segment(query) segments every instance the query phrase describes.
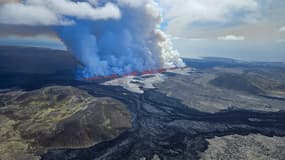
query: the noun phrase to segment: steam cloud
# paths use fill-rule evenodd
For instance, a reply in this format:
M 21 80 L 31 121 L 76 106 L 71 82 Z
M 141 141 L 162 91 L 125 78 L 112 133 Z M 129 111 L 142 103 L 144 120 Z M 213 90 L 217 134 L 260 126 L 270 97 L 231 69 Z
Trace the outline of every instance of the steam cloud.
M 185 65 L 179 57 L 178 53 L 173 49 L 170 41 L 164 33 L 158 28 L 161 21 L 160 11 L 157 3 L 152 0 L 91 0 L 87 1 L 53 0 L 28 0 L 22 3 L 8 4 L 0 7 L 0 13 L 1 17 L 5 16 L 10 18 L 0 18 L 0 23 L 23 25 L 51 25 L 52 30 L 55 30 L 67 47 L 86 67 L 80 73 L 79 77 L 85 77 L 118 74 L 126 74 L 135 71 L 142 71 L 162 68 L 181 67 Z M 43 15 L 38 18 L 35 12 L 33 16 L 26 14 L 20 14 L 15 17 L 12 13 L 14 9 L 22 12 L 33 11 L 43 14 L 48 14 L 51 19 L 43 20 Z M 21 21 L 12 21 L 18 19 L 22 15 Z

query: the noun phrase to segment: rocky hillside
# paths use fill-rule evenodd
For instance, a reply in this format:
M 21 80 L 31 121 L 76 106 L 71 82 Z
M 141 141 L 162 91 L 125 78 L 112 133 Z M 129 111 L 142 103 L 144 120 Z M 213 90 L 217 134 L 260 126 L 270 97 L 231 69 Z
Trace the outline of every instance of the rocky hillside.
M 40 159 L 37 155 L 45 153 L 48 149 L 71 148 L 87 148 L 103 141 L 111 140 L 126 130 L 131 127 L 131 117 L 125 105 L 115 99 L 109 98 L 97 98 L 90 95 L 85 91 L 72 87 L 54 86 L 28 92 L 20 91 L 13 91 L 0 94 L 0 142 L 0 160 L 33 160 Z

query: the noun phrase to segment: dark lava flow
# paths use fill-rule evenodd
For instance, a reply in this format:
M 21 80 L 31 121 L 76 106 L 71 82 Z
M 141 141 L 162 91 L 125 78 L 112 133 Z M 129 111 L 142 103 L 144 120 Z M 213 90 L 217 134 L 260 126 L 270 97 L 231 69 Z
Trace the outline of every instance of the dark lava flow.
M 59 59 L 59 55 L 69 55 L 64 53 L 56 54 L 52 54 L 56 51 L 44 51 L 24 50 L 20 47 L 19 51 L 14 51 L 0 58 L 2 64 L 10 64 L 6 66 L 13 66 L 14 63 L 18 65 L 18 61 L 14 60 L 13 56 L 18 56 L 17 53 L 32 53 L 23 57 L 27 60 L 21 63 L 25 70 L 29 71 L 34 66 L 38 66 L 38 59 L 44 59 L 48 62 L 44 67 L 52 66 L 51 68 L 58 69 L 63 71 L 51 74 L 18 73 L 18 67 L 8 70 L 4 67 L 1 68 L 0 79 L 0 89 L 21 88 L 27 90 L 32 90 L 51 85 L 65 85 L 77 87 L 86 90 L 91 94 L 95 96 L 105 96 L 114 98 L 120 100 L 126 104 L 131 112 L 133 117 L 133 128 L 124 133 L 114 140 L 98 144 L 92 147 L 83 149 L 69 149 L 51 150 L 42 156 L 42 160 L 91 160 L 95 159 L 102 160 L 137 160 L 142 157 L 152 158 L 155 153 L 163 160 L 195 160 L 199 159 L 199 152 L 206 151 L 208 144 L 206 139 L 215 137 L 235 134 L 246 135 L 252 133 L 256 133 L 271 136 L 285 136 L 285 112 L 274 113 L 239 110 L 230 110 L 212 114 L 200 112 L 189 108 L 176 99 L 168 97 L 154 90 L 147 91 L 142 95 L 129 92 L 119 87 L 103 86 L 92 83 L 88 83 L 80 81 L 74 81 L 74 70 L 77 64 L 69 58 L 64 56 Z M 265 66 L 258 64 L 246 64 L 233 62 L 232 60 L 225 61 L 224 59 L 216 61 L 212 59 L 206 60 L 191 60 L 183 59 L 190 67 L 203 69 L 212 68 L 216 66 L 232 67 L 259 68 Z M 67 60 L 70 67 L 66 70 L 54 65 L 66 66 Z M 25 62 L 29 62 L 33 57 L 31 66 Z M 168 73 L 167 76 L 174 76 L 175 74 Z M 9 55 L 8 59 L 12 60 L 7 62 L 7 55 Z M 270 99 L 275 97 L 266 97 Z M 271 67 L 266 65 L 265 68 Z
M 194 109 L 190 109 L 178 100 L 166 96 L 154 90 L 148 90 L 142 96 L 125 90 L 120 87 L 103 86 L 95 84 L 81 82 L 76 85 L 76 87 L 86 90 L 91 94 L 95 96 L 105 96 L 114 98 L 122 101 L 127 105 L 133 116 L 133 128 L 111 141 L 102 143 L 86 149 L 67 149 L 51 150 L 46 154 L 42 155 L 42 160 L 91 160 L 95 159 L 102 160 L 134 160 L 143 157 L 151 159 L 155 153 L 163 160 L 194 160 L 199 159 L 199 153 L 205 151 L 208 145 L 206 138 L 212 138 L 216 136 L 222 136 L 235 134 L 246 135 L 251 133 L 260 134 L 268 136 L 285 136 L 285 112 L 279 112 L 275 113 L 269 112 L 257 112 L 241 110 L 229 110 L 213 114 L 200 112 Z

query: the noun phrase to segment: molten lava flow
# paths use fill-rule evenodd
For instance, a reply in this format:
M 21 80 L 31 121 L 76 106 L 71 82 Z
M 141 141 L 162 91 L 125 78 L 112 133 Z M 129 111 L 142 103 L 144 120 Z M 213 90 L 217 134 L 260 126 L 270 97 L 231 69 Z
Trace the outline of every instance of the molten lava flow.
M 119 78 L 123 77 L 134 76 L 149 75 L 153 74 L 162 73 L 169 71 L 175 70 L 178 69 L 184 69 L 188 67 L 172 67 L 174 68 L 163 69 L 165 68 L 160 69 L 148 70 L 140 72 L 133 72 L 121 75 L 116 74 L 105 76 L 96 76 L 88 78 L 83 79 L 85 80 L 90 81 L 107 80 L 110 80 Z

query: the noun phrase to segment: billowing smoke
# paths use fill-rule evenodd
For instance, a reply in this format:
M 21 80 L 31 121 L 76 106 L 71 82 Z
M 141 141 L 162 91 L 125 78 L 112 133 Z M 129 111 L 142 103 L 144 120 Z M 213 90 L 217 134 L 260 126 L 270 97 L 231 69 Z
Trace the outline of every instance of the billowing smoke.
M 55 22 L 47 25 L 52 25 L 54 29 L 70 51 L 86 66 L 80 72 L 80 77 L 85 77 L 106 75 L 119 74 L 125 74 L 137 71 L 142 71 L 163 68 L 180 67 L 184 65 L 177 52 L 172 47 L 171 43 L 163 32 L 158 28 L 161 21 L 160 11 L 157 3 L 153 0 L 90 0 L 86 2 L 62 0 L 61 1 L 49 0 L 44 1 L 40 0 L 27 0 L 30 4 L 38 6 L 49 6 L 46 12 L 50 10 L 56 14 L 57 19 L 49 22 Z M 42 22 L 37 22 L 35 17 L 33 21 L 41 25 Z M 81 11 L 80 7 L 86 9 Z M 26 6 L 28 4 L 21 4 Z
M 147 2 L 144 4 L 119 4 L 121 15 L 120 19 L 109 19 L 93 21 L 86 21 L 78 20 L 75 25 L 70 26 L 58 27 L 57 30 L 58 34 L 68 47 L 82 63 L 84 63 L 86 67 L 83 72 L 83 76 L 87 77 L 95 75 L 100 75 L 121 74 L 130 73 L 134 71 L 139 71 L 150 70 L 165 67 L 174 67 L 183 65 L 182 61 L 178 58 L 178 54 L 172 49 L 171 44 L 163 33 L 157 28 L 160 21 L 160 15 L 154 3 L 152 2 Z

